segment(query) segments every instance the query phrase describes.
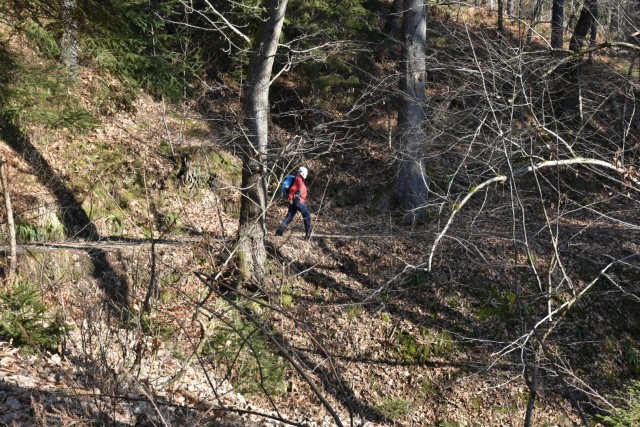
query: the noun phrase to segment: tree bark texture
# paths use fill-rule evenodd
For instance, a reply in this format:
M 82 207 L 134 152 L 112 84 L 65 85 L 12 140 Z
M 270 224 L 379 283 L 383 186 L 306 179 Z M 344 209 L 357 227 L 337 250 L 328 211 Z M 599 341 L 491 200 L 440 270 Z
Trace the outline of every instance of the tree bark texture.
M 562 100 L 562 110 L 565 115 L 570 116 L 580 115 L 582 118 L 580 76 L 581 58 L 577 58 L 566 65 L 563 73 L 565 78 Z M 574 52 L 579 52 L 588 36 L 597 16 L 597 0 L 587 0 L 581 10 L 572 35 L 569 46 L 570 50 Z
M 403 0 L 393 0 L 390 11 L 387 16 L 383 31 L 385 35 L 389 38 L 393 40 L 399 40 L 401 34 L 402 24 L 402 12 Z
M 425 117 L 424 108 L 426 97 L 425 91 L 426 79 L 426 47 L 427 9 L 423 0 L 404 0 L 403 15 L 403 29 L 402 68 L 400 75 L 400 88 L 402 98 L 399 103 L 398 122 L 400 157 L 399 173 L 396 192 L 401 209 L 405 212 L 405 221 L 413 223 L 426 217 L 426 213 L 423 209 L 428 197 L 428 179 L 425 172 L 424 161 L 424 155 L 426 147 L 425 136 Z
M 598 5 L 595 1 L 591 9 L 592 18 L 591 22 L 590 35 L 590 40 L 589 47 L 596 47 L 597 32 L 597 28 L 599 15 Z M 589 52 L 589 61 L 592 61 L 593 52 Z
M 76 0 L 64 0 L 63 5 L 64 6 L 63 15 L 64 31 L 62 41 L 62 52 L 61 56 L 64 65 L 70 69 L 73 73 L 77 73 L 78 63 L 78 58 L 77 23 L 75 15 L 76 5 Z
M 266 0 L 267 17 L 259 29 L 250 59 L 247 80 L 244 91 L 245 131 L 245 141 L 243 147 L 242 194 L 238 238 L 238 246 L 236 258 L 239 273 L 244 281 L 253 281 L 262 282 L 265 274 L 264 267 L 266 256 L 265 240 L 266 230 L 265 216 L 267 193 L 265 176 L 268 139 L 269 89 L 273 65 L 284 20 L 288 0 Z
M 587 0 L 582 8 L 570 42 L 570 50 L 577 52 L 581 49 L 588 33 L 597 16 L 598 10 L 597 0 Z
M 563 45 L 564 25 L 564 0 L 553 0 L 552 9 L 552 18 L 551 22 L 552 26 L 551 41 L 551 47 L 554 49 L 562 49 Z

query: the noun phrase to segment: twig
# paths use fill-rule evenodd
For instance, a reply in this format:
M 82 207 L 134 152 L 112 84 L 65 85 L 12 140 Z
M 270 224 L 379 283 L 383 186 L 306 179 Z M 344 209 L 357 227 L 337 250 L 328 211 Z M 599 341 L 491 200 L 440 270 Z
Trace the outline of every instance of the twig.
M 338 427 L 343 427 L 342 422 L 336 412 L 330 404 L 324 397 L 321 392 L 312 380 L 278 339 L 275 338 L 273 334 L 269 332 L 262 322 L 259 321 L 245 309 L 239 305 L 225 293 L 216 288 L 214 284 L 210 283 L 211 278 L 204 274 L 195 271 L 195 274 L 204 284 L 215 292 L 228 303 L 243 314 L 248 320 L 261 330 L 265 337 L 276 346 L 281 354 L 307 383 L 326 409 L 330 414 Z M 233 290 L 220 282 L 220 285 L 231 290 Z
M 499 175 L 483 182 L 477 186 L 472 187 L 462 201 L 454 204 L 453 210 L 444 228 L 437 236 L 432 246 L 429 257 L 427 270 L 432 271 L 432 260 L 436 249 L 440 241 L 445 235 L 452 223 L 455 216 L 470 199 L 477 192 L 493 183 L 499 182 L 503 183 L 518 176 L 544 168 L 554 166 L 583 165 L 592 165 L 599 166 L 616 171 L 624 176 L 629 175 L 631 171 L 629 169 L 617 166 L 612 163 L 597 159 L 589 158 L 577 157 L 575 158 L 560 160 L 545 160 L 513 171 L 509 176 L 503 175 Z M 636 185 L 640 185 L 640 179 L 630 176 L 629 177 Z

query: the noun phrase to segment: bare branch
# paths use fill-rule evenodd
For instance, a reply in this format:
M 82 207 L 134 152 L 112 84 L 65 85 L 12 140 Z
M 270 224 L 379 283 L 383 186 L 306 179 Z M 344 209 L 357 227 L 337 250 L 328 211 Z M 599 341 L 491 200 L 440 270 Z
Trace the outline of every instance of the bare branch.
M 514 170 L 509 177 L 502 175 L 497 176 L 487 180 L 478 185 L 471 188 L 467 194 L 462 200 L 454 205 L 452 212 L 445 226 L 436 238 L 432 246 L 429 257 L 427 270 L 432 271 L 432 258 L 439 243 L 446 233 L 451 225 L 455 216 L 458 212 L 471 198 L 478 191 L 494 183 L 500 182 L 502 183 L 518 176 L 544 168 L 552 166 L 563 166 L 579 164 L 580 165 L 595 165 L 610 169 L 624 175 L 628 175 L 635 184 L 640 185 L 640 180 L 629 174 L 629 169 L 617 166 L 612 163 L 597 159 L 577 157 L 579 158 L 560 160 L 547 160 L 521 168 Z

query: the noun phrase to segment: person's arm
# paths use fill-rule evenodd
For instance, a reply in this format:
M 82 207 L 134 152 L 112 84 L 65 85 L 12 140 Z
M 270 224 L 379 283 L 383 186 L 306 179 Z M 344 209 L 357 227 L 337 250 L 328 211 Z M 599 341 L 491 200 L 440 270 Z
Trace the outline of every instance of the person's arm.
M 296 176 L 293 183 L 292 184 L 289 189 L 288 198 L 289 201 L 292 201 L 294 198 L 296 193 L 299 191 L 302 184 L 302 179 L 300 176 Z

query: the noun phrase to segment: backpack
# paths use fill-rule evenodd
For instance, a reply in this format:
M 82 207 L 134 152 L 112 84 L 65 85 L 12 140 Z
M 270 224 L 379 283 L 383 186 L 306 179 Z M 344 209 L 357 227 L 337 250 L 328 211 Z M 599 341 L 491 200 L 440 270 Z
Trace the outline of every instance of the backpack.
M 287 175 L 284 179 L 281 185 L 281 192 L 283 197 L 288 197 L 289 191 L 290 188 L 294 181 L 295 177 L 294 175 Z

